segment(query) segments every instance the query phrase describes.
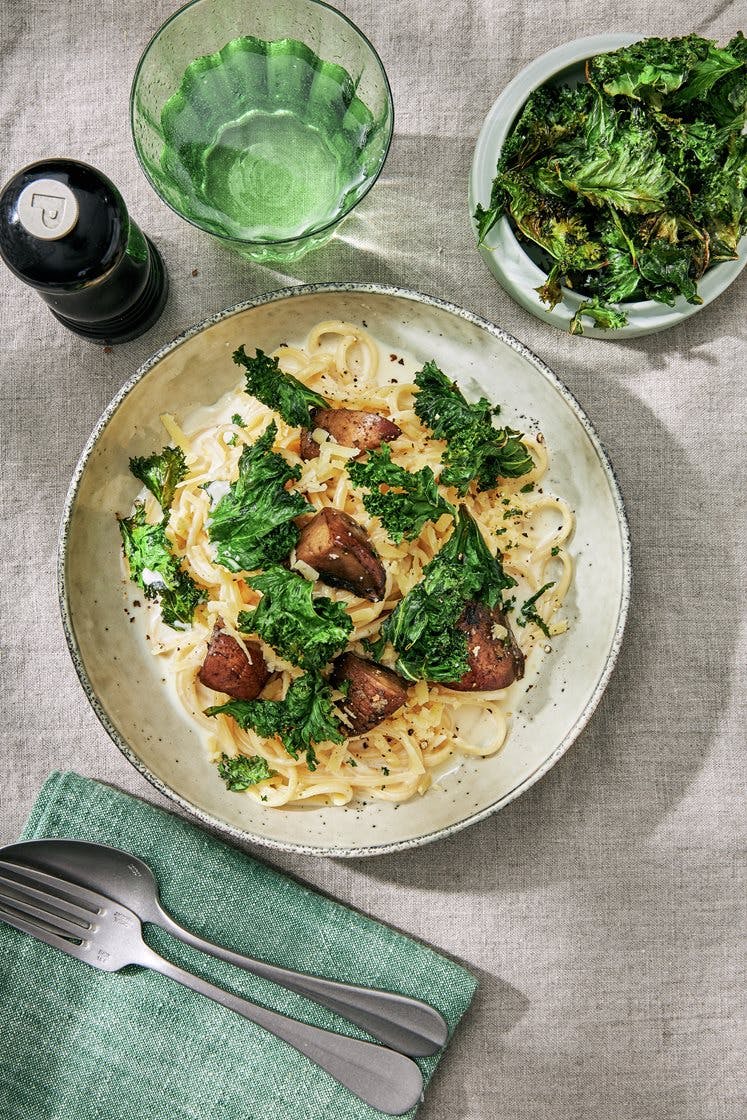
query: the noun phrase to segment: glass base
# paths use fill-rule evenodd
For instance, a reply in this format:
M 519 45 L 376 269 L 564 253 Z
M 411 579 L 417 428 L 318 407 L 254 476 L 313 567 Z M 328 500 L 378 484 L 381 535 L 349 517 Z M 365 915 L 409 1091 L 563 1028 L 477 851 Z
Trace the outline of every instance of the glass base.
M 270 264 L 297 261 L 311 251 L 327 243 L 340 227 L 341 222 L 326 230 L 291 241 L 276 243 L 248 243 L 210 235 L 222 246 L 255 263 Z

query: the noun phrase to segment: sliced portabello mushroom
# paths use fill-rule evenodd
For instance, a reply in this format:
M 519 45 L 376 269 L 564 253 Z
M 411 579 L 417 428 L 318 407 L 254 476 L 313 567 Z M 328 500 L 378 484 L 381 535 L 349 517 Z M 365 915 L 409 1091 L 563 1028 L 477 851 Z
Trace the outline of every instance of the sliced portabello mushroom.
M 525 658 L 514 637 L 506 614 L 497 607 L 492 610 L 485 605 L 470 600 L 465 607 L 456 624 L 458 629 L 466 635 L 468 655 L 469 670 L 459 681 L 447 683 L 446 688 L 462 691 L 490 691 L 505 688 L 523 677 Z M 494 632 L 500 627 L 499 636 Z
M 363 527 L 345 512 L 326 507 L 318 513 L 301 529 L 296 551 L 297 558 L 315 569 L 322 581 L 331 586 L 344 588 L 363 598 L 376 602 L 384 598 L 386 584 L 385 570 Z
M 202 684 L 240 700 L 252 700 L 258 696 L 269 677 L 269 671 L 259 645 L 254 642 L 245 642 L 246 652 L 235 638 L 224 632 L 222 624 L 218 623 L 214 628 L 208 646 L 207 655 L 197 676 Z
M 312 428 L 320 428 L 327 432 L 336 443 L 346 447 L 355 447 L 364 452 L 377 448 L 384 442 L 391 442 L 401 434 L 401 430 L 394 422 L 375 412 L 370 411 L 345 408 L 336 409 L 317 409 L 312 415 Z M 310 429 L 301 429 L 299 453 L 302 459 L 311 459 L 319 455 L 319 444 L 314 440 Z
M 407 699 L 407 690 L 401 678 L 392 670 L 348 652 L 336 661 L 331 679 L 333 683 L 339 686 L 345 681 L 349 682 L 347 694 L 340 707 L 349 720 L 353 734 L 360 735 L 370 730 L 404 705 Z

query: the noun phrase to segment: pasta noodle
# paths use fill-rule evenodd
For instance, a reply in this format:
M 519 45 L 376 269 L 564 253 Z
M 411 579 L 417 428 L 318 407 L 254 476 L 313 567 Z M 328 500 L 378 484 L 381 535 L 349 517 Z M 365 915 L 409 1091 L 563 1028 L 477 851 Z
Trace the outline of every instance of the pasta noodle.
M 505 741 L 515 686 L 493 693 L 463 693 L 419 680 L 410 687 L 407 705 L 365 734 L 336 743 L 315 743 L 318 766 L 312 773 L 303 757 L 294 760 L 278 739 L 265 739 L 223 714 L 209 718 L 203 711 L 224 696 L 202 685 L 197 677 L 215 623 L 221 619 L 226 633 L 245 644 L 236 624 L 239 612 L 255 607 L 261 597 L 245 580 L 215 562 L 207 529 L 211 509 L 237 477 L 239 456 L 246 445 L 254 443 L 273 418 L 279 430 L 274 447 L 302 471 L 296 486 L 317 510 L 330 506 L 352 515 L 366 530 L 388 573 L 384 600 L 370 603 L 344 590 L 319 585 L 319 591 L 345 606 L 353 625 L 349 649 L 364 655 L 363 639 L 373 636 L 400 599 L 420 581 L 424 568 L 451 535 L 453 522 L 449 515 L 425 524 L 417 540 L 394 544 L 378 520 L 368 514 L 344 467 L 359 451 L 337 444 L 319 429 L 315 434 L 321 442 L 318 458 L 301 460 L 298 431 L 238 387 L 212 406 L 198 409 L 180 425 L 170 416 L 161 417 L 171 440 L 184 451 L 189 474 L 178 484 L 166 531 L 175 553 L 207 593 L 190 627 L 178 632 L 163 624 L 157 604 L 150 609 L 148 640 L 188 717 L 202 729 L 211 758 L 259 755 L 267 761 L 273 776 L 249 787 L 245 794 L 270 807 L 310 804 L 344 805 L 355 798 L 400 802 L 426 791 L 443 768 L 459 756 L 484 757 L 499 751 Z M 523 436 L 535 465 L 530 474 L 502 481 L 496 489 L 458 499 L 454 488 L 441 487 L 449 501 L 463 500 L 493 552 L 500 546 L 505 569 L 529 595 L 552 582 L 536 607 L 551 636 L 564 632 L 567 623 L 557 615 L 572 580 L 572 561 L 565 547 L 574 527 L 573 513 L 565 501 L 544 491 L 541 484 L 548 468 L 548 451 L 541 434 Z M 302 346 L 283 346 L 274 353 L 281 367 L 332 403 L 372 409 L 393 420 L 403 433 L 390 444 L 393 459 L 412 472 L 428 464 L 437 473 L 445 443 L 431 437 L 414 412 L 415 385 L 405 380 L 407 367 L 384 356 L 375 340 L 360 326 L 340 321 L 319 322 Z M 263 643 L 263 653 L 272 674 L 262 698 L 281 699 L 300 671 Z M 525 655 L 544 638 L 539 628 L 529 624 L 515 634 Z M 146 493 L 146 511 L 151 520 L 158 518 L 158 504 Z M 244 427 L 231 419 L 239 413 Z M 478 723 L 480 736 L 468 729 Z

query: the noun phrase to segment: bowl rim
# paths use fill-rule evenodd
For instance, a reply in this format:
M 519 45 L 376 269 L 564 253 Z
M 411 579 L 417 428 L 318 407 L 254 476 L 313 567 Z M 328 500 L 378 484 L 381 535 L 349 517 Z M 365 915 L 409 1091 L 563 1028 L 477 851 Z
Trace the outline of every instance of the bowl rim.
M 249 240 L 229 237 L 216 233 L 197 220 L 186 215 L 166 199 L 151 175 L 141 154 L 135 131 L 135 94 L 140 73 L 150 50 L 165 29 L 189 9 L 205 1 L 203 0 L 189 0 L 162 22 L 152 35 L 141 54 L 134 73 L 129 96 L 129 112 L 130 132 L 138 163 L 149 184 L 161 202 L 181 219 L 222 242 L 249 247 L 287 246 L 327 232 L 339 225 L 366 196 L 378 180 L 388 157 L 393 138 L 395 121 L 395 110 L 392 90 L 386 69 L 378 52 L 368 37 L 352 19 L 339 9 L 323 0 L 304 0 L 309 3 L 333 12 L 352 28 L 370 50 L 383 78 L 389 109 L 389 124 L 388 133 L 378 168 L 359 196 L 347 205 L 341 214 L 294 237 Z
M 609 32 L 568 41 L 536 57 L 518 72 L 501 92 L 487 112 L 477 138 L 468 181 L 468 200 L 470 224 L 476 236 L 475 206 L 483 200 L 485 179 L 492 180 L 497 159 L 510 130 L 530 95 L 561 71 L 578 64 L 598 53 L 606 53 L 640 41 L 648 36 L 632 32 Z M 523 307 L 539 319 L 566 332 L 571 319 L 586 297 L 564 286 L 562 300 L 552 309 L 541 302 L 535 289 L 546 280 L 547 274 L 531 259 L 516 236 L 507 217 L 503 214 L 488 235 L 493 243 L 484 242 L 477 247 L 489 270 L 507 292 Z M 740 254 L 736 260 L 719 262 L 700 279 L 698 289 L 702 303 L 692 305 L 679 295 L 674 307 L 652 300 L 627 301 L 619 305 L 628 313 L 628 324 L 613 330 L 604 330 L 593 325 L 584 327 L 583 337 L 612 341 L 654 333 L 678 324 L 706 307 L 730 286 L 747 264 L 747 233 L 739 242 Z M 507 254 L 509 266 L 502 259 L 501 250 Z
M 222 833 L 240 842 L 252 842 L 268 848 L 306 855 L 357 858 L 395 853 L 443 839 L 487 818 L 520 796 L 546 774 L 578 738 L 594 712 L 607 685 L 621 649 L 631 596 L 632 566 L 630 530 L 617 475 L 593 425 L 574 395 L 541 358 L 507 331 L 479 315 L 449 301 L 411 289 L 375 283 L 354 283 L 326 282 L 287 287 L 261 294 L 225 309 L 188 328 L 148 357 L 115 394 L 95 425 L 78 460 L 66 496 L 59 533 L 57 556 L 57 585 L 60 614 L 68 649 L 84 693 L 103 727 L 123 755 L 162 795 L 173 801 L 205 827 Z M 356 293 L 388 296 L 420 303 L 448 313 L 488 332 L 531 363 L 562 397 L 591 441 L 608 484 L 620 531 L 622 571 L 620 599 L 616 623 L 605 662 L 584 707 L 571 728 L 543 762 L 496 801 L 460 820 L 413 838 L 361 848 L 342 846 L 323 847 L 275 840 L 235 826 L 197 807 L 154 774 L 136 753 L 109 718 L 89 679 L 77 641 L 68 597 L 67 546 L 79 487 L 89 460 L 103 432 L 120 405 L 161 360 L 207 328 L 253 308 L 305 296 L 331 293 Z

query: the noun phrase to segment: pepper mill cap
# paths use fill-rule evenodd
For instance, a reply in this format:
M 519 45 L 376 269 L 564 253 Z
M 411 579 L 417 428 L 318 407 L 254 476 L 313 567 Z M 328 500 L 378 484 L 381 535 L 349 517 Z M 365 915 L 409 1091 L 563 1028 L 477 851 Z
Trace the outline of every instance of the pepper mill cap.
M 8 267 L 24 282 L 42 291 L 53 292 L 76 291 L 102 278 L 115 267 L 126 248 L 130 224 L 128 213 L 119 191 L 105 175 L 86 164 L 72 159 L 48 159 L 28 165 L 13 176 L 0 193 L 0 254 Z

